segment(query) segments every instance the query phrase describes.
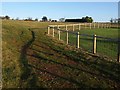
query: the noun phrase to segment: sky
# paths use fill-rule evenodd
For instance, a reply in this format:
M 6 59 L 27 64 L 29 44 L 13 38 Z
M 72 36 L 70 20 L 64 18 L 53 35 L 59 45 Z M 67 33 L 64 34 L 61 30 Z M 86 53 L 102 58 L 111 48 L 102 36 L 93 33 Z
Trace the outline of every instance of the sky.
M 118 3 L 116 2 L 2 2 L 2 14 L 1 12 L 0 16 L 4 16 L 7 15 L 11 17 L 12 18 L 17 19 L 15 18 L 19 17 L 19 19 L 24 19 L 30 17 L 34 19 L 37 18 L 40 20 L 43 16 L 47 16 L 47 18 L 55 19 L 59 20 L 61 18 L 67 18 L 65 19 L 72 18 L 81 18 L 87 16 L 88 16 L 92 17 L 95 22 L 109 22 L 111 18 L 118 18 Z

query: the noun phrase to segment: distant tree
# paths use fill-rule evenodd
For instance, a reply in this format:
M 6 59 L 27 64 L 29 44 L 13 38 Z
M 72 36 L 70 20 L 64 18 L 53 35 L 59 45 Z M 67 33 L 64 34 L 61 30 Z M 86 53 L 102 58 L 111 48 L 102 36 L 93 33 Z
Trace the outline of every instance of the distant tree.
M 87 16 L 83 18 L 83 22 L 84 21 L 88 23 L 92 23 L 93 21 L 92 17 L 89 17 Z
M 65 22 L 65 18 L 60 18 L 59 21 L 61 22 Z
M 120 18 L 118 18 L 118 23 L 120 23 Z
M 87 17 L 82 17 L 82 19 L 65 19 L 65 22 L 80 22 L 84 23 L 85 22 L 90 23 L 94 22 L 93 21 L 92 17 L 85 16 Z
M 27 21 L 27 19 L 24 19 L 24 21 Z
M 36 18 L 35 21 L 38 21 L 38 18 Z
M 24 19 L 24 21 L 33 21 L 32 18 L 28 17 L 28 19 Z
M 53 20 L 50 22 L 57 22 L 57 20 Z
M 93 18 L 91 17 L 89 17 L 89 21 L 92 23 L 93 22 Z
M 113 19 L 111 17 L 110 23 L 113 23 Z
M 49 18 L 49 22 L 53 21 L 51 20 L 53 19 Z
M 28 17 L 28 21 L 33 21 L 31 17 Z
M 45 21 L 43 22 L 48 21 L 47 17 L 45 16 L 43 16 L 42 21 Z
M 11 18 L 7 15 L 6 14 L 5 19 L 9 20 Z

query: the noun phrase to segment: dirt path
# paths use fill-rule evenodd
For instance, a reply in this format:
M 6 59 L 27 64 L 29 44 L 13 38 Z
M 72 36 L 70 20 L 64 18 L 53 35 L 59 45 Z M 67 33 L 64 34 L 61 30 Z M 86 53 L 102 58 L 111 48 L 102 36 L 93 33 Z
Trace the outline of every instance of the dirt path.
M 36 85 L 36 81 L 35 77 L 36 79 L 35 75 L 31 75 L 32 73 L 32 69 L 33 68 L 29 67 L 27 56 L 27 52 L 29 48 L 35 40 L 35 33 L 34 32 L 30 30 L 32 37 L 22 48 L 21 51 L 20 61 L 21 65 L 21 71 L 22 71 L 20 79 L 20 87 L 22 88 L 26 86 L 27 85 L 29 87 L 37 87 Z M 28 83 L 28 85 L 24 83 L 27 81 Z M 34 83 L 30 82 L 33 81 L 34 81 Z

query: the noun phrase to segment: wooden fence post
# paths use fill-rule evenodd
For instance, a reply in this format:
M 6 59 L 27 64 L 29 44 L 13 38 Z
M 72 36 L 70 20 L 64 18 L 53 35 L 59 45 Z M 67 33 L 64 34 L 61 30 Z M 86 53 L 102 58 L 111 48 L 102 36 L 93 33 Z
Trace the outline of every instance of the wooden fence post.
M 68 31 L 67 29 L 66 38 L 66 44 L 68 44 Z
M 60 41 L 60 30 L 58 30 L 58 38 Z
M 58 35 L 59 33 L 59 28 L 60 30 L 59 26 L 60 25 L 57 25 Z
M 79 48 L 79 40 L 80 42 L 79 36 L 79 32 L 77 32 L 77 42 L 75 43 L 77 43 L 76 47 Z
M 80 23 L 79 25 L 79 31 L 81 28 Z
M 94 35 L 93 38 L 93 54 L 97 53 L 96 52 L 96 35 Z
M 53 28 L 53 38 L 54 36 L 54 26 Z
M 57 29 L 59 29 L 59 25 L 57 25 Z
M 67 24 L 66 26 L 66 31 L 67 29 Z
M 50 27 L 48 25 L 48 36 L 50 33 Z

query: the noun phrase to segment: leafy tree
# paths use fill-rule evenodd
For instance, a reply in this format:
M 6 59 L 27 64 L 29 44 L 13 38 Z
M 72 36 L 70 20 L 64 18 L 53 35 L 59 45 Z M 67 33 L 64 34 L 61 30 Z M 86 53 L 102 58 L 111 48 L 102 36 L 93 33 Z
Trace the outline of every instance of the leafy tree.
M 118 18 L 118 22 L 120 25 L 120 18 Z
M 113 23 L 113 19 L 111 18 L 110 22 Z
M 48 21 L 47 17 L 45 16 L 43 16 L 42 21 L 45 21 L 43 22 Z
M 51 20 L 53 19 L 49 18 L 49 22 L 53 21 Z
M 60 22 L 64 22 L 65 20 L 65 18 L 60 18 L 59 20 Z
M 11 18 L 7 15 L 6 14 L 5 19 L 9 20 Z
M 65 22 L 81 22 L 84 23 L 82 22 L 92 23 L 93 21 L 92 17 L 91 17 L 85 16 L 87 17 L 82 17 L 82 19 L 66 19 Z
M 36 18 L 35 21 L 38 21 L 38 18 Z
M 83 18 L 86 20 L 83 21 L 90 23 L 94 22 L 93 21 L 92 17 L 85 16 L 87 17 Z
M 28 17 L 28 21 L 33 21 L 31 17 Z

